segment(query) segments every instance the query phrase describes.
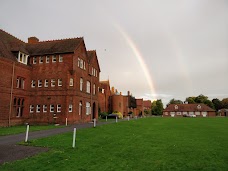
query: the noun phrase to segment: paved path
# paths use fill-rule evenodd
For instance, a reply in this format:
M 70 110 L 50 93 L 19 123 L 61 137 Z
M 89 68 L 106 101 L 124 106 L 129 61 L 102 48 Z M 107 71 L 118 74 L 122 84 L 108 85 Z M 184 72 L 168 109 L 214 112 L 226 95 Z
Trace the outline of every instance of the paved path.
M 19 142 L 23 142 L 25 139 L 25 133 L 20 133 L 20 134 L 4 136 L 0 136 L 0 165 L 6 162 L 10 162 L 28 157 L 32 156 L 41 152 L 45 152 L 48 151 L 48 148 L 34 147 L 30 146 L 14 145 Z M 73 133 L 73 128 L 75 128 L 79 129 L 93 127 L 93 123 L 84 123 L 82 124 L 77 124 L 65 127 L 60 128 L 56 128 L 48 130 L 44 130 L 32 132 L 29 132 L 29 140 L 46 137 L 54 135 L 72 131 Z M 110 121 L 108 122 L 98 122 L 96 126 L 112 123 L 116 121 Z

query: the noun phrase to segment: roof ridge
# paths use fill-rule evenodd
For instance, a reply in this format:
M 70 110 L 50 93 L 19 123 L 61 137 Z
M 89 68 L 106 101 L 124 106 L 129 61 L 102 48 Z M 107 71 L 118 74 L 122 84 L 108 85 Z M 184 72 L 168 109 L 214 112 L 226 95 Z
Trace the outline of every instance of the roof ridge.
M 72 38 L 68 38 L 60 39 L 46 40 L 37 42 L 38 43 L 51 42 L 59 41 L 68 40 L 81 39 L 83 39 L 83 37 L 76 37 Z
M 2 29 L 0 29 L 1 31 L 9 35 L 10 36 L 14 37 L 14 38 L 23 43 L 25 43 L 25 42 L 18 38 L 9 33 Z

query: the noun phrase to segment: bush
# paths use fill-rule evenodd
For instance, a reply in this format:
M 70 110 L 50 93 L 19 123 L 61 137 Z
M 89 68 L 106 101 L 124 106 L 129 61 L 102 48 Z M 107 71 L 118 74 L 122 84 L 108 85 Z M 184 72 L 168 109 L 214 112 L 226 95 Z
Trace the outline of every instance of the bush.
M 112 113 L 118 115 L 119 120 L 120 119 L 123 119 L 123 116 L 121 112 L 115 111 Z
M 102 112 L 100 114 L 99 112 L 99 116 L 102 118 L 104 118 L 109 114 L 106 112 Z

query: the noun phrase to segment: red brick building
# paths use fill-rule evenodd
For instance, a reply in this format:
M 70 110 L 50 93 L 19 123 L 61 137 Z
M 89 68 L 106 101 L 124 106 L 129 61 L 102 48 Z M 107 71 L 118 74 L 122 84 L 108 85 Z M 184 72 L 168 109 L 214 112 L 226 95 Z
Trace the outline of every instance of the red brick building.
M 163 110 L 163 116 L 166 117 L 181 117 L 185 116 L 196 117 L 209 117 L 216 116 L 216 111 L 204 104 L 171 104 L 167 106 L 166 109 Z
M 111 93 L 109 80 L 105 81 L 100 81 L 99 88 L 99 97 L 97 98 L 99 98 L 98 102 L 99 100 L 99 104 L 100 112 L 102 113 L 104 112 L 111 113 L 111 100 L 110 102 Z
M 86 122 L 98 117 L 98 92 L 100 68 L 96 53 L 96 51 L 87 51 L 83 38 L 78 38 L 58 40 L 40 42 L 35 36 L 28 39 L 28 43 L 24 42 L 0 29 L 0 75 L 1 79 L 0 86 L 0 125 L 4 126 L 11 125 L 22 124 L 26 122 L 31 123 L 65 123 L 66 117 L 70 123 L 82 122 Z

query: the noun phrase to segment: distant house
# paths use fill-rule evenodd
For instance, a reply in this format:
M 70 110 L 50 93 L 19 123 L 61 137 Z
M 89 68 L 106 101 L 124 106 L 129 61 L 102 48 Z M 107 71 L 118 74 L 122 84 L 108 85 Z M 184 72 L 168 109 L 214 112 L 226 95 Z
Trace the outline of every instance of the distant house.
M 211 108 L 204 104 L 169 104 L 166 109 L 163 110 L 163 116 L 166 117 L 181 117 L 185 116 L 194 117 L 211 117 L 216 116 L 216 114 L 215 110 Z
M 220 109 L 218 112 L 219 116 L 228 116 L 228 109 Z

